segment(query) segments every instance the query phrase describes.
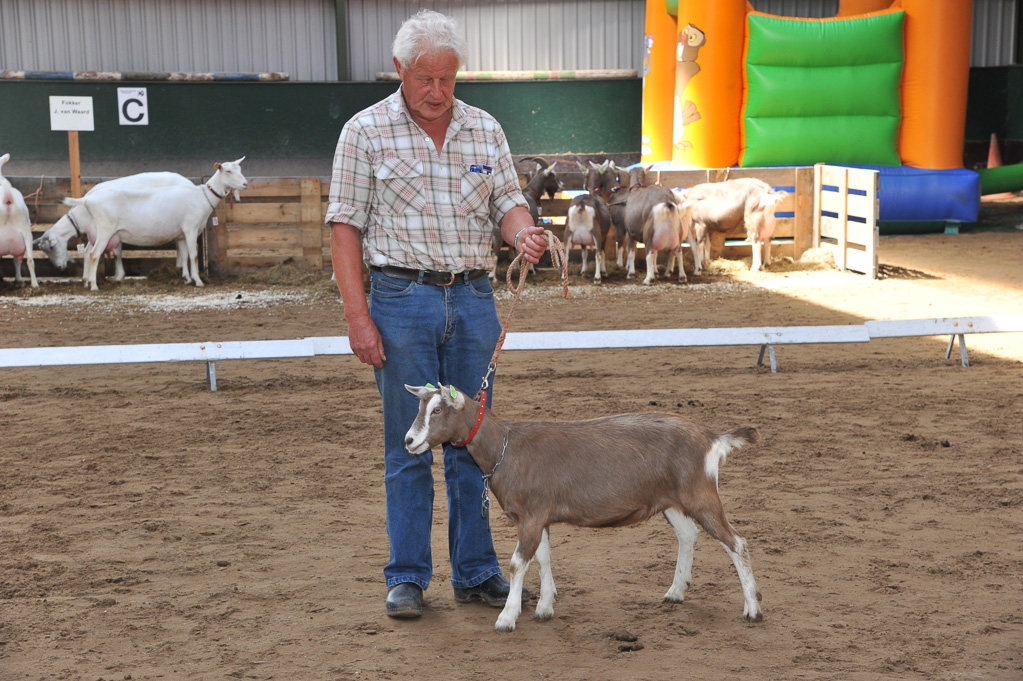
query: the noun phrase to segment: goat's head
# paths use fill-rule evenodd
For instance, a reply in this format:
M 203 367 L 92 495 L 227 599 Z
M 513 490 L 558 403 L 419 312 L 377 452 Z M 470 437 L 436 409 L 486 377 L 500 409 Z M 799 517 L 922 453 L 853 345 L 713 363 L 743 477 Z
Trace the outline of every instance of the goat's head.
M 629 186 L 634 187 L 646 186 L 646 179 L 647 171 L 651 166 L 636 165 L 629 169 L 628 175 L 629 177 Z
M 235 161 L 230 162 L 216 163 L 215 168 L 219 174 L 220 180 L 223 184 L 225 189 L 233 191 L 235 201 L 240 201 L 240 191 L 246 189 L 248 184 L 247 180 L 242 173 L 240 164 L 245 159 L 245 155 Z
M 543 158 L 537 157 L 530 158 L 537 165 L 537 173 L 530 178 L 529 184 L 540 196 L 547 194 L 549 198 L 553 199 L 559 191 L 563 189 L 563 183 L 558 177 L 555 171 L 557 162 L 550 166 Z
M 68 244 L 69 240 L 76 232 L 70 217 L 64 215 L 38 238 L 33 243 L 34 247 L 44 252 L 51 263 L 60 270 L 66 269 L 69 262 Z
M 584 189 L 591 193 L 599 190 L 606 198 L 614 188 L 617 183 L 618 177 L 618 169 L 612 160 L 606 160 L 599 165 L 592 161 L 589 162 L 589 166 L 586 170 L 586 175 L 584 179 Z
M 441 445 L 446 442 L 463 440 L 468 432 L 465 415 L 466 406 L 469 402 L 465 395 L 452 386 L 435 387 L 430 384 L 423 386 L 411 386 L 406 384 L 405 388 L 420 399 L 418 415 L 405 436 L 405 446 L 411 454 L 421 454 L 432 447 Z

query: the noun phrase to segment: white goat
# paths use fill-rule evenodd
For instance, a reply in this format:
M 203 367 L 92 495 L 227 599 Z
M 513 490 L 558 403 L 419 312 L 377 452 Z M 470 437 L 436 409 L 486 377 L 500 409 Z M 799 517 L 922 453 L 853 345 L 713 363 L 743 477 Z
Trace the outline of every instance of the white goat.
M 92 217 L 96 234 L 85 254 L 86 285 L 93 290 L 98 290 L 96 279 L 99 258 L 112 242 L 146 246 L 156 246 L 180 239 L 184 240 L 191 270 L 190 275 L 196 286 L 204 286 L 199 276 L 197 254 L 197 239 L 218 202 L 232 190 L 237 201 L 240 191 L 248 186 L 239 166 L 244 157 L 236 161 L 215 164 L 216 171 L 207 183 L 188 186 L 154 187 L 142 182 L 127 186 L 107 187 L 100 191 L 99 185 L 81 199 L 66 198 L 63 203 L 70 206 L 84 206 Z
M 23 285 L 21 266 L 23 259 L 27 260 L 30 277 L 31 286 L 37 288 L 38 284 L 34 265 L 30 214 L 22 193 L 11 185 L 10 181 L 5 178 L 0 170 L 0 256 L 8 254 L 13 256 L 16 285 Z M 10 159 L 10 154 L 4 154 L 0 159 L 0 169 Z
M 511 585 L 508 600 L 494 627 L 499 631 L 514 631 L 520 611 L 524 576 L 534 555 L 539 562 L 541 585 L 535 617 L 539 620 L 551 619 L 556 591 L 550 567 L 549 524 L 560 522 L 586 527 L 628 526 L 662 512 L 680 541 L 673 583 L 663 599 L 681 603 L 690 582 L 695 541 L 701 526 L 726 549 L 738 573 L 744 598 L 744 618 L 757 622 L 763 618 L 746 543 L 727 522 L 718 492 L 718 469 L 731 449 L 759 440 L 758 430 L 749 426 L 720 434 L 680 416 L 661 414 L 627 414 L 574 422 L 507 422 L 452 387 L 406 386 L 407 390 L 420 399 L 419 412 L 404 441 L 409 452 L 419 454 L 449 441 L 469 441 L 466 449 L 484 473 L 485 483 L 516 526 L 518 542 L 511 560 Z
M 753 245 L 753 258 L 751 270 L 755 272 L 770 263 L 770 242 L 775 226 L 775 213 L 778 204 L 788 196 L 786 192 L 772 189 L 766 182 L 753 178 L 742 178 L 723 182 L 698 184 L 688 189 L 681 200 L 683 218 L 699 245 L 699 252 L 703 258 L 710 258 L 710 233 L 715 232 L 728 234 L 745 227 L 747 238 Z
M 67 269 L 70 259 L 68 249 L 68 243 L 71 238 L 76 236 L 86 243 L 86 250 L 92 250 L 96 233 L 92 217 L 85 206 L 79 205 L 71 208 L 68 213 L 60 218 L 35 241 L 34 245 L 46 254 L 50 262 L 61 270 Z M 134 187 L 143 184 L 153 188 L 178 186 L 193 187 L 193 183 L 182 175 L 171 172 L 147 172 L 106 181 L 98 184 L 85 195 L 88 196 L 99 187 L 104 192 L 107 188 L 126 187 Z M 175 243 L 177 250 L 176 266 L 180 268 L 186 283 L 191 283 L 188 265 L 187 247 L 182 236 Z M 115 270 L 114 281 L 122 281 L 125 275 L 123 264 L 121 244 L 119 240 L 107 246 L 106 252 L 115 254 Z M 84 270 L 82 274 L 83 282 L 87 279 L 88 271 Z

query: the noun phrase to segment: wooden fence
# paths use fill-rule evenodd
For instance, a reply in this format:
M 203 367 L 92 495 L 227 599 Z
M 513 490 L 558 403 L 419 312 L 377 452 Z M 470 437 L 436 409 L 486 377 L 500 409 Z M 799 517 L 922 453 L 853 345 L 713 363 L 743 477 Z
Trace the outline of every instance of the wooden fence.
M 879 234 L 877 223 L 879 208 L 878 202 L 879 172 L 874 170 L 839 167 L 820 164 L 814 167 L 814 233 L 819 239 L 819 246 L 832 249 L 837 267 L 866 274 L 871 279 L 877 279 Z
M 237 203 L 227 198 L 219 204 L 202 239 L 203 260 L 213 274 L 239 274 L 253 269 L 288 263 L 313 271 L 330 271 L 329 232 L 323 223 L 328 201 L 329 181 L 324 178 L 253 178 Z M 814 169 L 809 167 L 759 169 L 722 169 L 654 172 L 651 179 L 664 186 L 681 188 L 704 182 L 712 182 L 743 177 L 757 177 L 777 188 L 785 189 L 790 195 L 778 206 L 779 217 L 775 234 L 774 254 L 796 258 L 818 243 L 814 233 Z M 39 189 L 41 195 L 28 201 L 35 221 L 34 236 L 38 236 L 68 210 L 60 201 L 71 192 L 68 178 L 44 178 L 41 188 L 39 178 L 11 177 L 12 183 L 27 195 Z M 176 254 L 172 243 L 165 248 L 143 250 L 126 247 L 123 255 L 127 274 L 146 274 L 161 263 L 173 265 Z M 741 258 L 749 255 L 750 247 L 741 228 L 735 234 L 712 234 L 711 257 Z M 541 201 L 543 217 L 560 237 L 570 199 L 558 198 Z M 567 190 L 582 190 L 583 172 L 558 172 Z M 42 276 L 56 275 L 42 253 L 36 251 L 37 272 Z M 83 191 L 88 190 L 104 177 L 83 180 Z M 74 256 L 76 240 L 72 240 L 70 250 Z M 527 178 L 522 174 L 520 180 L 524 186 Z

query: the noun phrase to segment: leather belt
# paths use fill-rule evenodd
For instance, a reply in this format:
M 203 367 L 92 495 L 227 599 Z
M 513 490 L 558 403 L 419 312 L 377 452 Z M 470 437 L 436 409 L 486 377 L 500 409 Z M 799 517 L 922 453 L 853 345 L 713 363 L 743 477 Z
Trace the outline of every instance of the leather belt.
M 461 272 L 422 270 L 393 266 L 380 266 L 372 265 L 369 269 L 383 274 L 390 277 L 439 286 L 449 286 L 458 281 L 467 282 L 488 275 L 487 270 L 483 269 L 466 270 Z

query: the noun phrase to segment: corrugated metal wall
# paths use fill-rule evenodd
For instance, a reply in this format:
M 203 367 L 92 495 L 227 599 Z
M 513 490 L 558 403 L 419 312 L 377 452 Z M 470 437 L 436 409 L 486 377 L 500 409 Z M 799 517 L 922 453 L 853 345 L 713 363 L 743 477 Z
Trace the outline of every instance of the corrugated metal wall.
M 110 70 L 115 71 L 208 71 L 229 72 L 288 71 L 292 80 L 336 80 L 335 0 L 0 0 L 0 69 L 54 71 Z M 348 0 L 348 54 L 351 80 L 373 80 L 377 71 L 391 71 L 390 43 L 401 22 L 423 5 L 458 17 L 470 43 L 469 70 L 642 69 L 645 0 L 435 0 L 427 3 L 408 0 Z M 1014 64 L 1020 10 L 1017 0 L 974 0 L 972 66 L 990 66 Z M 757 10 L 783 15 L 811 17 L 834 16 L 839 0 L 753 0 Z
M 1015 63 L 1014 59 L 1017 47 L 1020 6 L 1018 0 L 973 0 L 973 22 L 971 52 L 971 66 L 977 67 L 1010 65 Z
M 780 16 L 811 18 L 820 18 L 833 17 L 837 14 L 839 7 L 839 0 L 751 0 L 755 10 Z
M 468 70 L 478 70 L 642 69 L 645 0 L 568 0 L 557 2 L 533 0 L 495 0 L 488 2 L 473 0 L 437 0 L 430 2 L 403 0 L 348 0 L 349 60 L 352 80 L 373 80 L 377 71 L 394 71 L 391 61 L 391 41 L 401 23 L 420 8 L 427 7 L 458 18 L 469 43 Z
M 287 71 L 293 80 L 334 80 L 337 72 L 334 2 L 330 0 L 156 0 L 1 0 L 0 5 L 0 69 L 50 71 L 78 71 L 221 72 L 248 73 L 266 71 Z

